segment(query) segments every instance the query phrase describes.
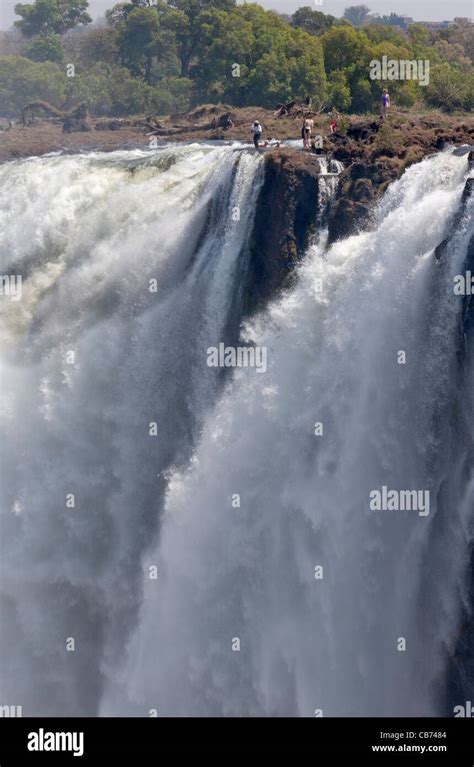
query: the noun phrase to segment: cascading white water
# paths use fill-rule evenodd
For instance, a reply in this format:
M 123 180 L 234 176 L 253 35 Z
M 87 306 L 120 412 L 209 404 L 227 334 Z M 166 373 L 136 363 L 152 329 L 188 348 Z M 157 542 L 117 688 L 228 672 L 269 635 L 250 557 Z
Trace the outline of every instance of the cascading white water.
M 1 364 L 2 491 L 3 565 L 1 582 L 3 603 L 2 657 L 10 659 L 1 674 L 1 699 L 23 707 L 23 714 L 96 714 L 101 692 L 101 664 L 115 663 L 140 606 L 141 556 L 156 534 L 168 468 L 185 459 L 200 429 L 206 408 L 214 401 L 219 381 L 206 363 L 206 350 L 216 337 L 232 338 L 241 319 L 235 308 L 255 202 L 262 179 L 260 157 L 223 148 L 191 146 L 166 150 L 154 155 L 142 152 L 67 158 L 34 159 L 0 167 L 0 206 L 3 218 L 1 244 L 2 274 L 22 274 L 24 288 L 21 302 L 2 296 L 0 322 L 4 346 Z M 75 639 L 75 652 L 67 651 L 67 638 Z
M 432 255 L 461 199 L 464 164 L 449 156 L 439 156 L 412 168 L 390 190 L 379 211 L 375 230 L 334 245 L 327 254 L 315 245 L 301 270 L 297 287 L 246 327 L 245 336 L 268 349 L 268 371 L 239 370 L 214 411 L 208 416 L 201 442 L 188 468 L 170 477 L 164 526 L 158 547 L 144 562 L 144 600 L 125 668 L 110 680 L 101 713 L 146 715 L 152 707 L 163 715 L 312 715 L 319 709 L 326 715 L 428 715 L 438 713 L 434 685 L 443 670 L 444 648 L 455 641 L 460 588 L 465 571 L 468 481 L 452 489 L 451 534 L 442 544 L 450 557 L 438 554 L 439 569 L 430 560 L 430 538 L 438 514 L 437 491 L 451 471 L 448 417 L 454 389 L 454 328 L 460 312 L 459 298 L 452 293 L 452 275 L 462 268 L 468 234 L 464 232 L 451 256 L 436 308 L 431 297 L 441 272 Z M 369 491 L 382 487 L 430 490 L 431 513 L 369 511 Z M 430 569 L 429 588 L 436 610 L 424 605 L 423 574 Z M 157 581 L 146 578 L 150 564 L 158 567 Z M 406 365 L 397 364 L 400 350 L 406 352 Z M 315 435 L 315 422 L 323 423 L 323 435 Z M 323 579 L 315 578 L 317 566 L 323 566 Z
M 452 407 L 459 395 L 454 342 L 461 309 L 452 289 L 452 275 L 462 271 L 471 222 L 465 221 L 446 264 L 437 264 L 432 251 L 444 237 L 462 194 L 465 160 L 442 154 L 409 169 L 384 197 L 373 230 L 324 249 L 322 242 L 311 246 L 293 289 L 244 326 L 243 339 L 267 348 L 267 370 L 241 369 L 220 390 L 221 372 L 206 365 L 206 347 L 218 345 L 235 323 L 241 262 L 261 178 L 259 158 L 245 153 L 237 164 L 232 148 L 207 149 L 191 147 L 167 151 L 152 160 L 140 154 L 34 160 L 0 168 L 0 205 L 7 217 L 1 245 L 3 273 L 19 270 L 26 275 L 22 302 L 1 303 L 3 334 L 1 426 L 9 452 L 2 455 L 4 511 L 2 656 L 10 659 L 2 680 L 2 702 L 23 705 L 24 713 L 78 713 L 147 716 L 150 708 L 162 715 L 325 715 L 438 714 L 436 687 L 455 637 L 466 561 L 472 482 L 452 433 Z M 381 487 L 430 490 L 430 514 L 369 510 L 369 493 Z M 440 547 L 435 530 L 441 516 L 449 533 Z M 68 636 L 76 640 L 74 653 L 65 651 Z M 150 278 L 158 281 L 158 293 L 148 291 Z M 70 493 L 75 494 L 75 509 L 65 506 Z M 158 435 L 149 437 L 149 423 L 156 422 Z
M 324 154 L 320 154 L 318 158 L 320 169 L 320 180 L 318 190 L 318 199 L 317 230 L 322 229 L 329 213 L 332 201 L 336 193 L 339 181 L 338 177 L 343 169 L 343 165 L 338 160 L 330 159 Z M 316 233 L 316 239 L 319 239 L 319 230 Z

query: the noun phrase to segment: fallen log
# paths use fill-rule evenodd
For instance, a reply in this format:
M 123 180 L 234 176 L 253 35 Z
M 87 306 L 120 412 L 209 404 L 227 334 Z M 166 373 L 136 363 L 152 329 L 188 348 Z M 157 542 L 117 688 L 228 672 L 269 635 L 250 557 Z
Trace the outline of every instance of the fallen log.
M 136 121 L 124 119 L 113 119 L 111 120 L 103 121 L 96 123 L 95 128 L 96 131 L 115 131 L 134 126 L 137 124 Z M 143 125 L 143 121 L 140 123 Z
M 152 128 L 146 135 L 177 135 L 185 133 L 219 129 L 226 130 L 234 126 L 233 117 L 231 113 L 226 113 L 216 118 L 214 118 L 209 122 L 201 124 L 187 125 L 175 125 L 168 128 L 160 123 L 155 119 L 151 120 L 147 117 L 147 127 Z
M 66 112 L 58 109 L 45 101 L 33 101 L 25 105 L 21 111 L 22 117 L 23 125 L 28 126 L 34 124 L 39 112 L 43 112 L 48 116 L 62 121 L 63 125 L 63 132 L 90 131 L 92 127 L 89 122 L 88 104 L 85 100 L 72 109 Z
M 277 112 L 274 112 L 274 116 L 286 116 L 291 113 L 293 109 L 296 104 L 296 101 L 292 101 L 285 104 L 278 104 L 276 107 Z
M 28 125 L 34 124 L 37 112 L 42 111 L 51 117 L 56 117 L 62 120 L 66 115 L 66 113 L 56 108 L 47 102 L 43 101 L 34 101 L 25 105 L 21 111 L 23 125 L 27 126 Z M 27 119 L 30 112 L 31 116 Z
M 295 99 L 285 104 L 280 104 L 276 105 L 274 115 L 276 117 L 291 117 L 295 118 L 300 117 L 314 117 L 320 114 L 326 107 L 324 104 L 320 104 L 316 109 L 311 109 L 311 103 L 298 103 Z

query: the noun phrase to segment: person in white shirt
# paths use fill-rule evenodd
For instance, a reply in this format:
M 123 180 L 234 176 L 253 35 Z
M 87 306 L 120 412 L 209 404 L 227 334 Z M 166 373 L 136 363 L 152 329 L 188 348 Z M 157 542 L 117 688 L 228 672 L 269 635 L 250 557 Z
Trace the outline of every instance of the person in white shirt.
M 259 142 L 263 132 L 263 129 L 260 123 L 256 120 L 253 124 L 251 128 L 252 134 L 253 132 L 253 139 L 255 148 L 259 148 Z

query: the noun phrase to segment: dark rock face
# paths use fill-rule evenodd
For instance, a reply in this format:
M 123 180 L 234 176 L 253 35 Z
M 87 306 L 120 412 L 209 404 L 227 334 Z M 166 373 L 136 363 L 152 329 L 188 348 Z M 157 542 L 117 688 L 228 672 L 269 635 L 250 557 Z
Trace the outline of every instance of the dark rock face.
M 318 199 L 320 164 L 315 155 L 284 148 L 265 154 L 264 182 L 258 198 L 250 247 L 245 295 L 246 311 L 252 311 L 259 308 L 285 285 L 303 253 L 315 225 L 318 209 Z
M 353 196 L 354 200 L 361 202 L 367 202 L 373 199 L 374 193 L 373 185 L 370 179 L 364 178 L 360 178 L 356 180 L 353 189 Z
M 382 143 L 377 147 L 377 137 L 382 127 L 380 123 L 373 122 L 348 128 L 346 136 L 334 135 L 332 139 L 334 147 L 333 156 L 347 166 L 341 175 L 336 199 L 329 216 L 328 225 L 329 229 L 328 244 L 356 233 L 370 226 L 372 203 L 383 194 L 387 186 L 401 174 L 403 165 L 392 147 L 381 149 Z
M 366 228 L 370 221 L 370 208 L 365 202 L 361 202 L 347 197 L 340 197 L 334 204 L 331 210 L 329 220 L 329 244 L 332 244 L 335 240 L 343 239 L 353 234 Z
M 382 123 L 374 121 L 367 125 L 350 126 L 347 131 L 347 136 L 358 141 L 370 139 L 372 135 L 380 130 L 381 124 Z
M 91 126 L 86 118 L 66 117 L 63 123 L 63 132 L 67 133 L 78 132 L 87 132 L 92 130 L 92 126 Z

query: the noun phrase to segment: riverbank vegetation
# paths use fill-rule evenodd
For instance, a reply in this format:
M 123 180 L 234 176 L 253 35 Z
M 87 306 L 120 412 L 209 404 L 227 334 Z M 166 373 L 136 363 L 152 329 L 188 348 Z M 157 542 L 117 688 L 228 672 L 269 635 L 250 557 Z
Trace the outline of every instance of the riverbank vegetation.
M 289 17 L 265 10 L 255 3 L 237 4 L 232 0 L 133 0 L 112 5 L 102 21 L 91 22 L 87 0 L 39 0 L 15 6 L 18 17 L 14 31 L 3 34 L 0 61 L 0 110 L 3 117 L 16 117 L 27 102 L 41 99 L 63 110 L 85 99 L 96 116 L 120 116 L 142 113 L 166 114 L 183 112 L 200 103 L 224 103 L 236 107 L 256 105 L 269 109 L 293 99 L 312 98 L 313 108 L 335 107 L 341 111 L 364 115 L 377 111 L 381 88 L 389 85 L 394 108 L 439 109 L 448 112 L 474 110 L 474 46 L 473 25 L 462 20 L 448 29 L 432 30 L 413 23 L 406 31 L 378 19 L 357 27 L 357 14 L 341 20 L 304 6 Z M 421 86 L 417 80 L 383 81 L 369 78 L 370 61 L 387 59 L 429 61 L 429 85 Z

